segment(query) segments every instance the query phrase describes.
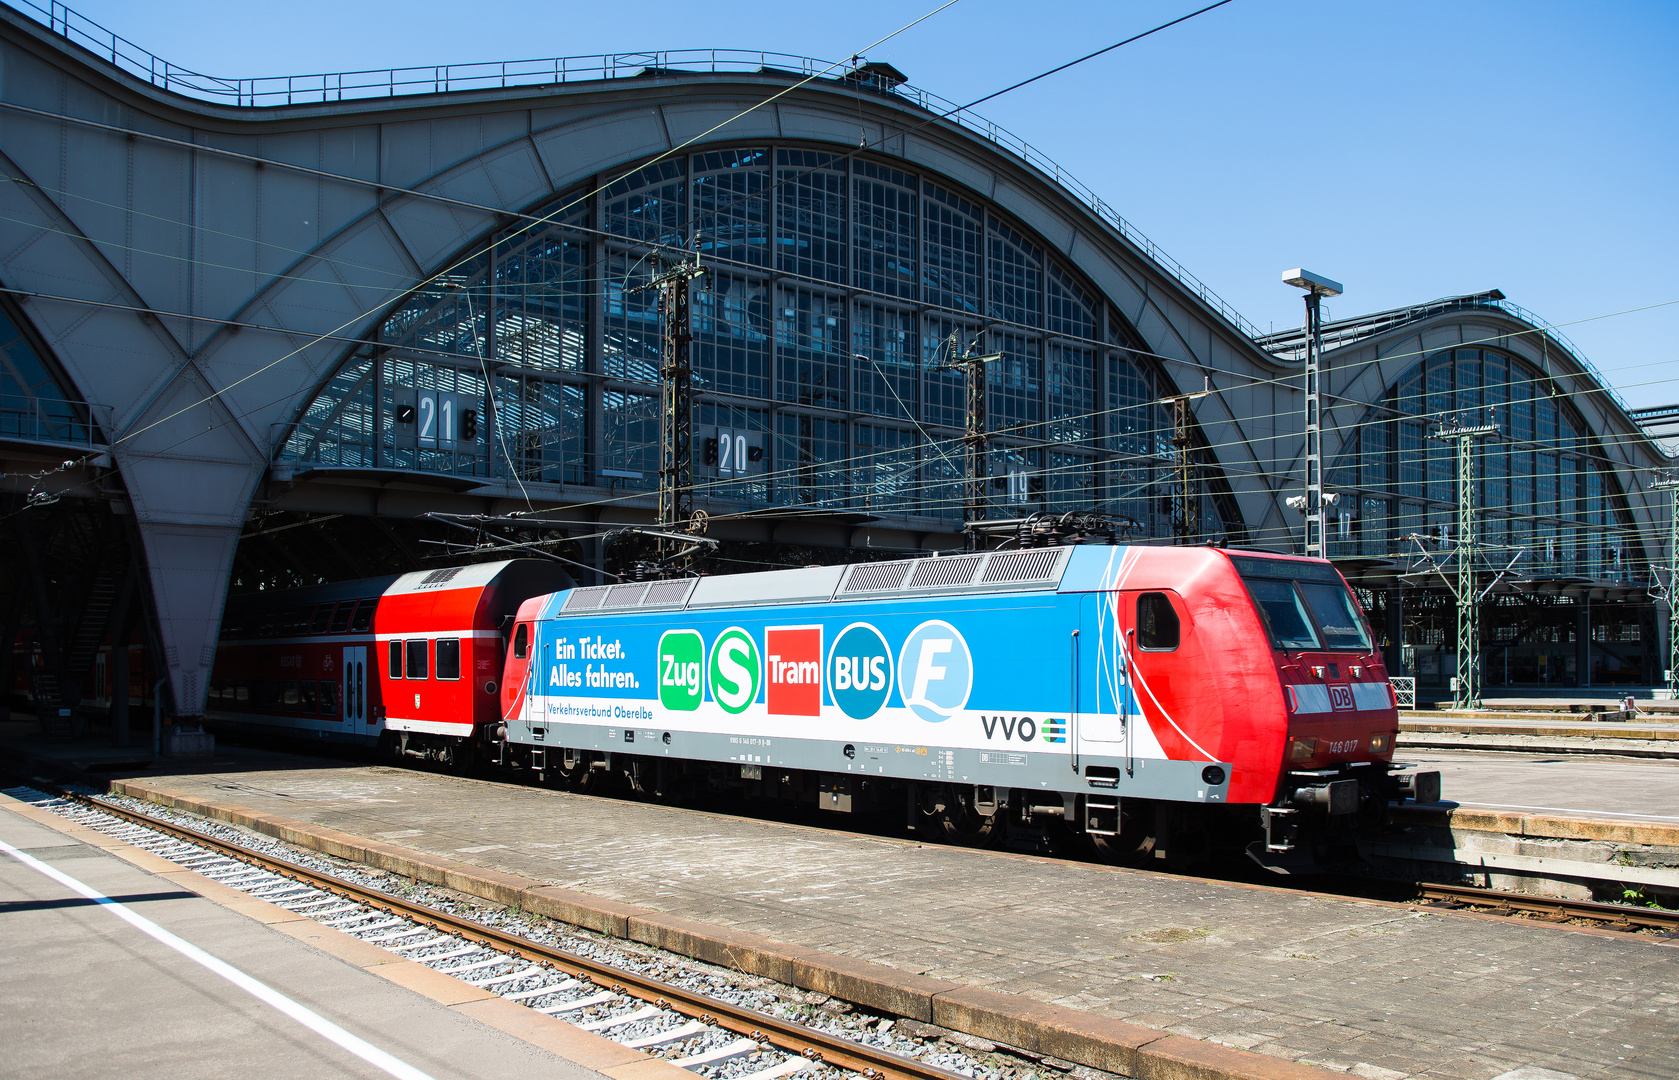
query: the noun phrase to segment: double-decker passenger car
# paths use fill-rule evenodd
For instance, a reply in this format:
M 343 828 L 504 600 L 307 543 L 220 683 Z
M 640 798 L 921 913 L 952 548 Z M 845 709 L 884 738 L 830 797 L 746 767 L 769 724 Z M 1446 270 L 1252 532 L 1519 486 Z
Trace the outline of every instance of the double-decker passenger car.
M 569 586 L 570 578 L 553 563 L 528 558 L 230 597 L 208 695 L 210 713 L 218 722 L 367 745 L 386 742 L 395 750 L 451 763 L 472 752 L 500 719 L 497 705 L 507 626 L 520 603 L 530 596 Z

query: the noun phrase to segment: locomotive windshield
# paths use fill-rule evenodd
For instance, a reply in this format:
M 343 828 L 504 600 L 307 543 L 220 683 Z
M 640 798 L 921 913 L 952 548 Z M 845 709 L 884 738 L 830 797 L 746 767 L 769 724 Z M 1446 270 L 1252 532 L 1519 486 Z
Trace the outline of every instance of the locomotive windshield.
M 1278 650 L 1298 651 L 1322 648 L 1346 651 L 1367 651 L 1370 647 L 1371 635 L 1343 580 L 1333 568 L 1322 563 L 1232 556 L 1232 561 L 1249 590 Z

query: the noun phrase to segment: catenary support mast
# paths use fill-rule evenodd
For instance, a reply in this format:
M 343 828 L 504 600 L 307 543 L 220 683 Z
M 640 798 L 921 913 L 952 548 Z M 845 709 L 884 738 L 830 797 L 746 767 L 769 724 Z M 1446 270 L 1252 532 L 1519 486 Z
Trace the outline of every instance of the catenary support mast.
M 1461 419 L 1443 422 L 1433 433 L 1434 438 L 1458 444 L 1458 516 L 1456 545 L 1457 655 L 1457 674 L 1453 681 L 1455 708 L 1478 708 L 1481 703 L 1479 660 L 1479 595 L 1475 576 L 1477 511 L 1474 488 L 1475 461 L 1479 440 L 1498 433 L 1499 427 L 1489 419 L 1482 423 Z

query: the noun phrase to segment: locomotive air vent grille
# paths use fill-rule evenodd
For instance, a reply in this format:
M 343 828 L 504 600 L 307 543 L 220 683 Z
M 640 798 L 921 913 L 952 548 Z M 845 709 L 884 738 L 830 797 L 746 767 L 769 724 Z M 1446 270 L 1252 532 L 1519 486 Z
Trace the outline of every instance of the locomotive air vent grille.
M 846 593 L 894 590 L 902 587 L 913 563 L 906 561 L 869 563 L 853 566 L 842 591 Z
M 981 578 L 982 583 L 1006 583 L 1050 580 L 1064 549 L 1056 548 L 1041 548 L 1023 551 L 992 554 Z
M 604 602 L 602 606 L 606 608 L 621 608 L 637 606 L 640 602 L 647 589 L 647 585 L 640 583 L 633 583 L 611 586 L 606 593 Z
M 916 564 L 908 585 L 910 589 L 921 588 L 959 586 L 969 584 L 983 556 L 978 555 L 923 559 Z
M 584 588 L 574 589 L 568 598 L 563 610 L 568 611 L 591 609 L 598 608 L 610 587 L 604 586 L 597 586 Z
M 641 606 L 667 606 L 680 604 L 686 599 L 694 584 L 693 580 L 678 580 L 654 583 L 650 585 Z
M 419 584 L 425 586 L 440 584 L 450 581 L 462 571 L 463 567 L 451 567 L 436 570 L 428 574 Z

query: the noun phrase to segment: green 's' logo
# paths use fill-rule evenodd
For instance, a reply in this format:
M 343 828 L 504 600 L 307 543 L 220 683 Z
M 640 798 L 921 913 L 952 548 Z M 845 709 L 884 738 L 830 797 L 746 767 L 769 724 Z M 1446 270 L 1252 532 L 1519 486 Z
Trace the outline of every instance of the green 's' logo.
M 681 711 L 695 711 L 702 700 L 701 674 L 704 655 L 704 643 L 699 633 L 692 630 L 674 630 L 663 633 L 658 644 L 659 694 L 661 704 L 667 709 Z
M 723 632 L 713 643 L 710 654 L 709 675 L 712 697 L 724 710 L 732 714 L 742 713 L 756 700 L 760 688 L 762 668 L 758 649 L 754 640 L 746 631 L 738 627 L 732 627 Z

